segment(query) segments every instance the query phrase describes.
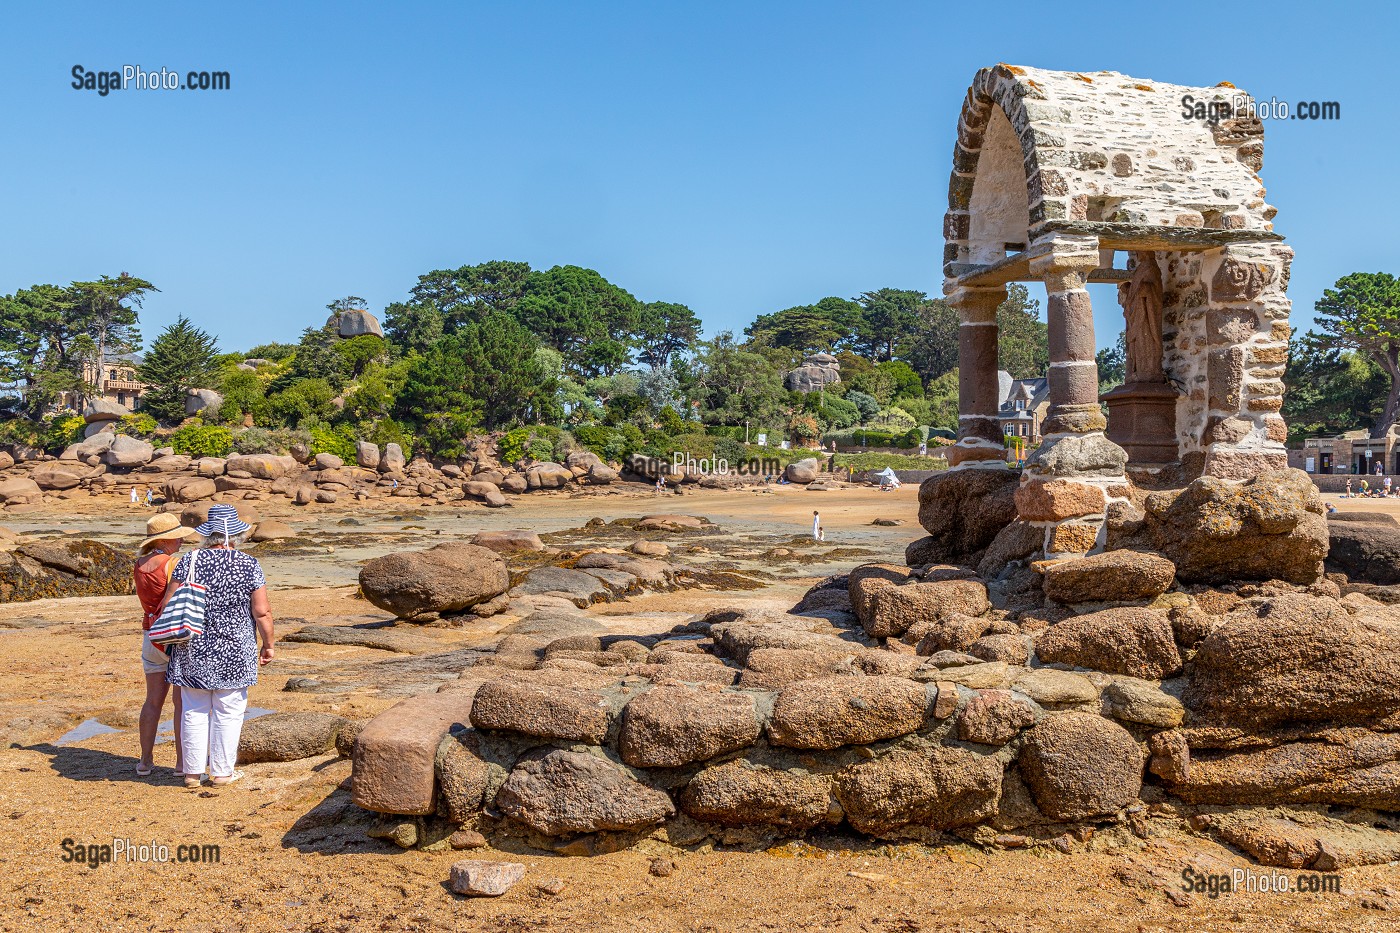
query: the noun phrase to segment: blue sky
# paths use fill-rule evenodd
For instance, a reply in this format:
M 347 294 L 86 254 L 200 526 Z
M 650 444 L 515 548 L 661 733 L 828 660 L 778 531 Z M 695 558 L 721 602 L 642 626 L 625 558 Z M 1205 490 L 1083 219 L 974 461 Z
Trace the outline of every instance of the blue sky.
M 682 301 L 700 313 L 708 333 L 741 328 L 759 313 L 890 285 L 940 293 L 941 219 L 958 108 L 976 69 L 1000 61 L 1058 69 L 1107 70 L 1189 85 L 1230 81 L 1263 99 L 1340 101 L 1342 121 L 1268 123 L 1264 175 L 1281 231 L 1297 251 L 1291 287 L 1295 326 L 1306 327 L 1319 292 L 1349 271 L 1397 271 L 1395 166 L 1400 136 L 1389 68 L 1400 45 L 1400 8 L 1387 4 L 1253 4 L 615 3 L 532 3 L 78 4 L 7 6 L 0 32 L 0 85 L 5 131 L 0 153 L 0 291 L 129 271 L 158 285 L 142 316 L 148 338 L 183 312 L 235 351 L 269 340 L 294 340 L 304 326 L 322 323 L 329 300 L 355 293 L 379 311 L 429 270 L 498 258 L 593 267 L 643 300 Z M 231 91 L 81 93 L 70 86 L 72 66 L 230 71 Z M 1110 289 L 1095 289 L 1100 344 L 1112 342 L 1122 323 Z

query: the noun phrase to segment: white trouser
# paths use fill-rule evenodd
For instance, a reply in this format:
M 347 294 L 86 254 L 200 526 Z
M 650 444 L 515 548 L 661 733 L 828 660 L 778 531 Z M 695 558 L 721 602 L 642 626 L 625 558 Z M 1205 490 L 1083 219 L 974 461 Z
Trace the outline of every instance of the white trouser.
M 219 690 L 205 690 L 181 687 L 183 704 L 182 727 L 182 740 L 185 774 L 202 776 L 207 766 L 210 777 L 228 777 L 234 772 L 240 735 L 247 703 L 247 688 Z

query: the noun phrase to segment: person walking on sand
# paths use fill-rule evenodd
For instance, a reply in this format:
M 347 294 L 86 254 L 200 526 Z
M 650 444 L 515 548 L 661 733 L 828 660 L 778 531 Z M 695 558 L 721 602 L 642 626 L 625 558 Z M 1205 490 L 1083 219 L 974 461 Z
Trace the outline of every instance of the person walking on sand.
M 211 506 L 207 521 L 195 529 L 203 537 L 200 548 L 183 556 L 176 566 L 164 598 L 168 601 L 180 583 L 192 579 L 207 588 L 203 633 L 185 644 L 173 646 L 167 680 L 182 690 L 182 735 L 185 787 L 198 789 L 207 767 L 210 786 L 222 787 L 245 776 L 235 768 L 239 739 L 246 709 L 248 689 L 256 683 L 259 667 L 274 660 L 274 624 L 263 571 L 257 559 L 238 550 L 252 527 L 240 520 L 234 507 L 223 503 Z
M 139 717 L 140 759 L 135 770 L 139 776 L 149 776 L 153 770 L 153 748 L 161 713 L 170 690 L 166 679 L 169 657 L 163 649 L 151 643 L 148 632 L 159 614 L 175 563 L 174 557 L 186 539 L 196 534 L 195 529 L 182 526 L 175 515 L 160 512 L 146 522 L 146 538 L 141 541 L 133 572 L 136 594 L 143 609 L 141 659 L 146 683 L 146 695 Z M 180 741 L 181 698 L 178 689 L 174 694 L 174 715 L 176 750 L 176 774 L 181 776 L 183 762 Z M 131 502 L 136 503 L 136 492 L 133 486 Z
M 824 541 L 824 529 L 822 528 L 820 516 L 818 511 L 814 510 L 813 515 L 814 516 L 812 534 L 814 541 Z
M 659 497 L 664 493 L 666 485 L 664 475 L 659 473 L 656 480 L 655 489 L 655 494 Z
M 130 505 L 133 507 L 137 506 L 139 501 L 137 487 L 133 485 L 130 490 Z

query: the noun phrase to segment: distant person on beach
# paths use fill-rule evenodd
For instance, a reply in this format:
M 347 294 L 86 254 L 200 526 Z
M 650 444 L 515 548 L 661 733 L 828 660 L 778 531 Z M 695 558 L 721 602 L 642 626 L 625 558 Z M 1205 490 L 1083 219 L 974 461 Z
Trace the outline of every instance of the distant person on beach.
M 1348 478 L 1345 485 L 1345 491 L 1343 494 L 1343 498 L 1353 498 L 1352 484 L 1352 480 Z
M 822 528 L 820 516 L 818 511 L 814 510 L 814 514 L 812 536 L 815 541 L 824 541 L 824 529 Z
M 135 590 L 143 610 L 141 660 L 146 683 L 146 697 L 139 716 L 140 759 L 135 771 L 141 776 L 149 776 L 153 770 L 153 748 L 159 721 L 169 690 L 166 678 L 169 658 L 165 651 L 151 643 L 148 632 L 159 614 L 175 563 L 174 557 L 186 539 L 196 534 L 195 529 L 182 526 L 175 515 L 160 512 L 146 522 L 146 538 L 141 541 L 134 569 Z M 181 697 L 178 689 L 174 695 L 174 715 L 176 742 L 176 774 L 182 774 L 182 752 L 180 742 Z M 132 503 L 137 503 L 136 490 L 132 488 Z
M 139 500 L 137 488 L 133 485 L 130 491 L 130 505 L 134 506 L 138 505 Z
M 658 474 L 655 486 L 655 491 L 657 496 L 661 496 L 665 490 L 666 483 L 663 475 Z
M 1336 507 L 1333 503 L 1328 502 L 1326 505 L 1326 511 L 1328 515 L 1336 513 L 1338 511 Z
M 259 666 L 273 661 L 273 620 L 263 571 L 257 559 L 238 550 L 252 527 L 240 520 L 233 505 L 217 504 L 210 507 L 208 520 L 195 529 L 203 538 L 201 548 L 180 558 L 166 592 L 167 601 L 181 582 L 191 579 L 208 588 L 203 634 L 172 649 L 167 680 L 181 689 L 183 706 L 182 735 L 185 787 L 198 789 L 207 767 L 210 786 L 225 786 L 245 776 L 235 768 L 239 739 L 246 709 L 248 688 L 256 683 Z
M 154 497 L 152 488 L 148 487 L 145 493 L 145 503 L 148 508 L 154 505 Z

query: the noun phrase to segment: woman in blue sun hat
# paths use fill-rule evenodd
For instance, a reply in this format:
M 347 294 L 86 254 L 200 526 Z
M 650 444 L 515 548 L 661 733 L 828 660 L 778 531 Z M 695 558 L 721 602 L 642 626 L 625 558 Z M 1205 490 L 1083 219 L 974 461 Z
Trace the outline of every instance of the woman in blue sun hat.
M 189 579 L 193 565 L 194 582 L 207 587 L 203 633 L 187 643 L 172 647 L 167 675 L 168 683 L 181 689 L 183 705 L 181 736 L 186 787 L 199 788 L 207 766 L 211 787 L 230 784 L 244 776 L 235 766 L 249 687 L 256 683 L 259 667 L 273 660 L 273 620 L 263 571 L 257 559 L 238 550 L 251 528 L 229 504 L 215 504 L 209 510 L 208 519 L 194 530 L 203 538 L 199 549 L 183 556 L 175 567 L 165 597 L 167 601 L 179 585 Z

